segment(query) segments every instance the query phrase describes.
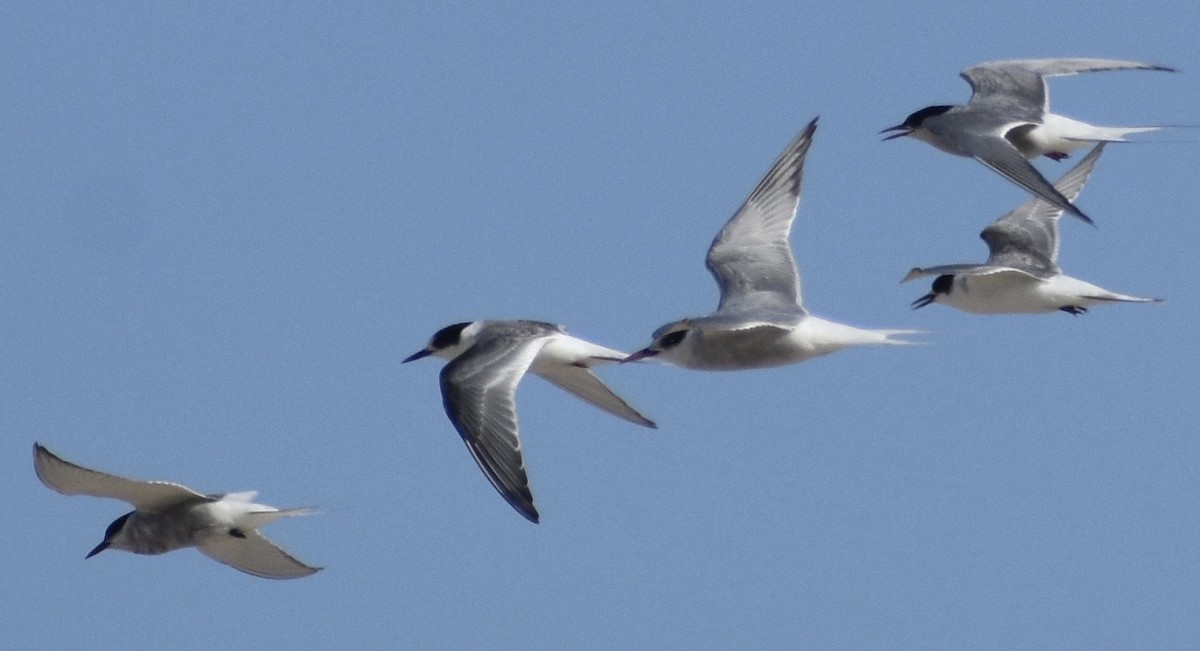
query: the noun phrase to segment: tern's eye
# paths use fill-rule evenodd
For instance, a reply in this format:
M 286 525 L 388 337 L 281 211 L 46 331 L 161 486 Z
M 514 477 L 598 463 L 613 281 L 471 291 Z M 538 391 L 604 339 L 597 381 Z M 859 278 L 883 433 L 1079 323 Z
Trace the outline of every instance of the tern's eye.
M 679 344 L 684 338 L 687 332 L 686 330 L 677 330 L 663 336 L 660 341 L 660 344 L 663 349 L 671 348 Z

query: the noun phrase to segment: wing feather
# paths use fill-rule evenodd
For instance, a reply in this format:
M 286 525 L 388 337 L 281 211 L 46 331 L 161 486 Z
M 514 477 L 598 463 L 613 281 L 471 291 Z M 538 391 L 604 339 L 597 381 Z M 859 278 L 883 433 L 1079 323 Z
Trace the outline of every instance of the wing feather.
M 965 69 L 960 74 L 971 85 L 973 93 L 970 103 L 974 105 L 983 104 L 1013 106 L 1044 111 L 1049 110 L 1049 95 L 1045 77 L 1072 75 L 1087 72 L 1119 70 L 1149 70 L 1174 72 L 1175 70 L 1165 66 L 1126 60 L 1087 58 L 1059 58 L 1055 59 L 1021 59 L 989 61 Z
M 256 531 L 252 529 L 241 532 L 244 538 L 221 534 L 207 539 L 197 546 L 200 551 L 211 558 L 246 573 L 259 577 L 273 579 L 293 579 L 312 575 L 323 568 L 310 566 L 300 561 Z
M 515 402 L 515 394 L 518 383 L 548 339 L 543 337 L 521 339 L 503 335 L 489 336 L 485 334 L 468 350 L 445 366 L 440 376 L 444 407 L 449 418 L 462 437 L 473 457 L 489 481 L 514 509 L 533 522 L 539 519 L 523 463 Z
M 134 506 L 136 510 L 151 512 L 186 500 L 198 498 L 207 501 L 215 499 L 176 483 L 157 481 L 139 481 L 89 469 L 67 461 L 56 455 L 40 444 L 34 443 L 34 462 L 36 474 L 46 486 L 64 495 L 87 495 L 121 500 Z
M 1058 222 L 1063 210 L 1059 207 L 1039 198 L 1034 198 L 993 222 L 980 235 L 987 244 L 990 252 L 988 264 L 1028 269 L 1044 277 L 1058 272 L 1057 260 L 1060 246 Z M 1078 197 L 1104 149 L 1104 143 L 1100 143 L 1054 184 L 1055 189 L 1072 202 Z
M 784 150 L 741 207 L 719 232 L 709 248 L 706 260 L 707 267 L 717 281 L 721 294 L 718 312 L 738 309 L 749 302 L 762 306 L 796 308 L 801 303 L 800 278 L 788 239 L 798 206 L 804 162 L 816 127 L 817 119 L 813 119 L 805 128 Z

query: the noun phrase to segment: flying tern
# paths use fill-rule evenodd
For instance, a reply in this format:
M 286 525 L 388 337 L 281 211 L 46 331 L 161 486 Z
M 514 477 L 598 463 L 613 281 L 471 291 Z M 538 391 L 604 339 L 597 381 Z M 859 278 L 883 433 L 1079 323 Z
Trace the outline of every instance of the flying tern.
M 1057 263 L 1059 248 L 1059 219 L 1064 209 L 1036 197 L 1003 216 L 984 229 L 980 235 L 991 252 L 985 264 L 960 264 L 911 269 L 902 282 L 925 276 L 936 276 L 930 292 L 913 302 L 914 309 L 934 303 L 943 303 L 967 312 L 985 314 L 1016 313 L 1045 313 L 1059 310 L 1072 314 L 1082 314 L 1091 305 L 1118 302 L 1161 302 L 1161 299 L 1138 297 L 1115 293 L 1062 273 Z M 1055 184 L 1056 189 L 1072 201 L 1078 196 L 1105 147 L 1102 142 L 1096 146 Z
M 139 554 L 160 554 L 187 547 L 195 547 L 212 559 L 254 576 L 276 579 L 289 579 L 307 576 L 320 570 L 296 559 L 261 535 L 256 529 L 282 517 L 310 514 L 311 508 L 284 509 L 253 503 L 256 492 L 205 495 L 177 483 L 134 480 L 89 469 L 63 459 L 36 442 L 33 451 L 36 474 L 47 487 L 65 495 L 85 495 L 122 500 L 134 506 L 135 510 L 119 517 L 108 526 L 102 542 L 86 554 L 89 558 L 107 549 L 117 549 Z
M 1129 134 L 1152 131 L 1162 128 L 1157 126 L 1125 127 L 1099 127 L 1051 113 L 1046 78 L 1096 71 L 1121 70 L 1175 71 L 1169 67 L 1132 61 L 1088 58 L 1062 58 L 1058 59 L 1022 59 L 990 61 L 962 70 L 961 75 L 971 86 L 974 93 L 967 104 L 929 106 L 911 114 L 901 124 L 885 129 L 880 133 L 894 132 L 884 140 L 910 136 L 951 154 L 972 158 L 1038 197 L 1089 223 L 1093 221 L 1057 190 L 1029 161 L 1042 155 L 1059 161 L 1076 149 L 1099 142 L 1123 142 Z
M 653 356 L 681 367 L 703 370 L 735 370 L 788 365 L 853 346 L 872 344 L 909 344 L 896 336 L 916 333 L 910 330 L 866 330 L 816 317 L 802 307 L 799 273 L 787 240 L 798 208 L 804 162 L 816 128 L 815 118 L 784 150 L 741 207 L 717 234 L 707 253 L 707 267 L 716 280 L 721 294 L 717 311 L 711 315 L 684 319 L 663 325 L 653 333 L 651 345 L 630 355 L 625 361 L 634 361 Z
M 426 347 L 405 359 L 405 363 L 433 355 L 449 361 L 439 375 L 445 411 L 485 476 L 510 505 L 534 524 L 539 521 L 522 458 L 515 402 L 516 386 L 529 370 L 558 387 L 615 416 L 642 426 L 656 428 L 655 423 L 638 412 L 606 386 L 591 370 L 593 366 L 621 361 L 627 354 L 572 337 L 559 325 L 529 320 L 459 322 L 436 332 Z

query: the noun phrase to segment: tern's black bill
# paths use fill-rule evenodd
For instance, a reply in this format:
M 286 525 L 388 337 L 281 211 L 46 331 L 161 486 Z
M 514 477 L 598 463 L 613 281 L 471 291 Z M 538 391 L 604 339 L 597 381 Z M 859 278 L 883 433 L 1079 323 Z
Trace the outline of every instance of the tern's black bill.
M 103 551 L 109 547 L 109 541 L 103 541 L 90 551 L 85 557 L 85 559 L 90 558 Z
M 406 363 L 420 359 L 430 355 L 432 353 L 427 349 L 423 349 L 405 358 L 401 363 Z
M 651 357 L 658 354 L 660 352 L 649 348 L 646 348 L 633 353 L 623 359 L 620 363 L 635 362 L 645 358 Z
M 915 310 L 927 306 L 935 301 L 936 293 L 929 293 L 912 302 L 911 307 Z

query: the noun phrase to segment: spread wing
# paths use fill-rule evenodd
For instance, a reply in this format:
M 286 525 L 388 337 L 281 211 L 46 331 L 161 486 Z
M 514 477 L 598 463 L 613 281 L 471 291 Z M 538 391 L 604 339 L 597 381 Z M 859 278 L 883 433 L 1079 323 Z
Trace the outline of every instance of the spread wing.
M 816 126 L 815 118 L 784 150 L 741 207 L 719 232 L 708 250 L 706 264 L 718 284 L 721 295 L 718 312 L 739 310 L 748 306 L 797 309 L 801 300 L 799 274 L 788 240 L 799 202 L 803 166 Z
M 1065 210 L 1089 224 L 1095 223 L 1057 189 L 1013 146 L 1002 138 L 980 137 L 974 139 L 970 146 L 972 156 L 990 169 L 1060 210 Z
M 901 283 L 907 282 L 922 277 L 948 275 L 969 274 L 985 267 L 984 265 L 972 264 L 950 264 L 923 268 L 917 267 L 911 269 L 901 281 Z
M 1057 261 L 1059 246 L 1058 222 L 1063 210 L 1036 197 L 995 221 L 980 234 L 990 249 L 989 264 L 1023 269 L 1044 277 L 1058 272 Z M 1070 201 L 1074 201 L 1081 191 L 1103 151 L 1104 143 L 1100 143 L 1056 182 L 1054 187 Z
M 1086 72 L 1118 70 L 1142 70 L 1175 71 L 1168 67 L 1134 61 L 1090 58 L 1059 58 L 1055 59 L 1022 59 L 989 61 L 968 68 L 959 73 L 972 86 L 973 94 L 969 104 L 977 105 L 985 104 L 1045 111 L 1049 109 L 1049 95 L 1045 77 L 1071 75 Z
M 539 520 L 522 459 L 514 391 L 540 349 L 547 343 L 547 337 L 523 338 L 504 334 L 488 336 L 486 332 L 471 348 L 445 366 L 440 376 L 444 407 L 449 418 L 462 437 L 477 464 L 494 487 L 523 516 L 535 523 Z
M 647 427 L 656 428 L 656 424 L 633 408 L 606 385 L 588 368 L 574 365 L 554 364 L 536 370 L 539 375 L 559 388 L 574 395 L 600 409 L 625 420 Z
M 263 578 L 278 579 L 290 579 L 308 576 L 323 568 L 310 566 L 295 558 L 263 536 L 254 529 L 241 531 L 241 538 L 230 535 L 220 535 L 209 538 L 197 546 L 200 551 L 211 558 L 246 573 Z
M 212 497 L 203 495 L 179 484 L 159 481 L 138 481 L 92 470 L 67 461 L 56 455 L 40 444 L 34 443 L 34 462 L 36 475 L 48 487 L 65 495 L 87 495 L 121 500 L 130 504 L 140 511 L 153 511 L 182 501 L 198 498 L 205 501 L 213 501 Z

